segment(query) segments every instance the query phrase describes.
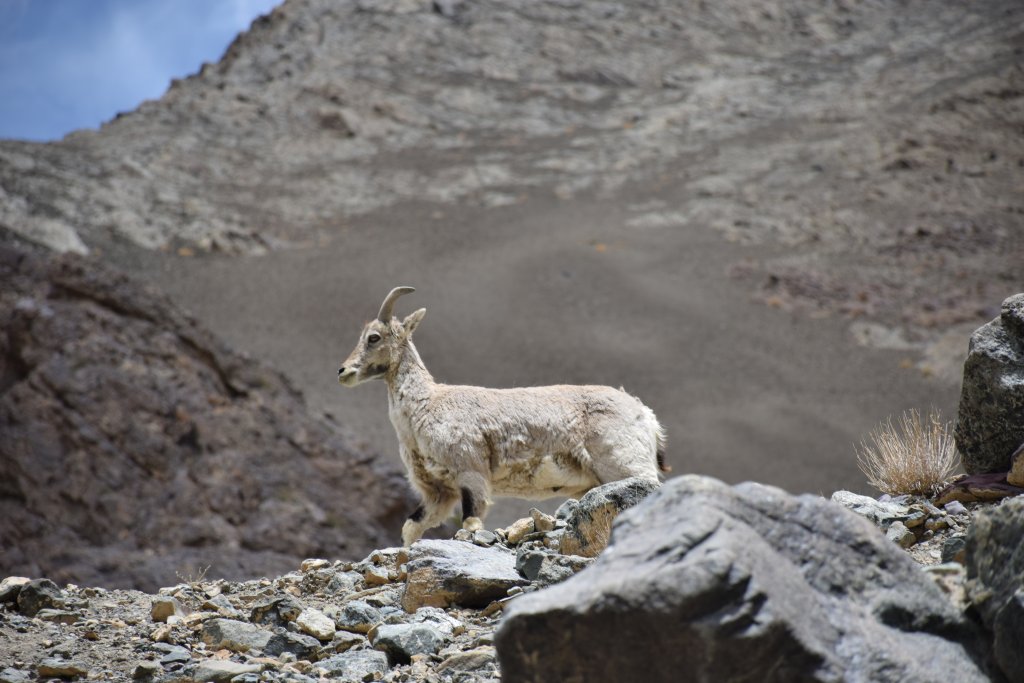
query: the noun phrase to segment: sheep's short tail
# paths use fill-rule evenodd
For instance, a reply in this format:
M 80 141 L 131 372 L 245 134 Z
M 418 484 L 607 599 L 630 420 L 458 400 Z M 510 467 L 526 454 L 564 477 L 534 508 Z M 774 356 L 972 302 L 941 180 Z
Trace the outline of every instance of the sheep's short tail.
M 663 451 L 659 449 L 656 454 L 657 461 L 657 465 L 659 469 L 662 473 L 668 473 L 672 471 L 672 467 L 665 463 L 665 455 Z

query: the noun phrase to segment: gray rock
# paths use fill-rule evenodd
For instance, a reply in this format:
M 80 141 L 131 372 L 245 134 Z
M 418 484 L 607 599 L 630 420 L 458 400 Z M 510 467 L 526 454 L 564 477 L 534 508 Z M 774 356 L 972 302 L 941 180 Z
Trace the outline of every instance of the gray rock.
M 167 621 L 169 617 L 173 616 L 182 617 L 186 616 L 187 612 L 175 597 L 159 595 L 152 598 L 150 614 L 153 621 L 162 623 Z
M 378 650 L 355 650 L 335 655 L 317 663 L 315 668 L 323 670 L 325 676 L 331 677 L 343 683 L 350 682 L 360 682 L 371 678 L 378 673 L 382 675 L 388 671 L 389 667 L 387 656 Z
M 1003 673 L 1011 680 L 1024 680 L 1024 650 L 1020 647 L 1024 640 L 1024 545 L 1024 496 L 1007 500 L 998 506 L 976 512 L 967 534 L 965 557 L 967 572 L 967 593 L 986 626 L 993 633 L 995 657 Z
M 455 605 L 467 607 L 481 607 L 496 599 L 505 597 L 509 588 L 528 583 L 515 569 L 515 558 L 512 553 L 497 546 L 483 547 L 456 541 L 434 540 L 422 540 L 412 545 L 407 565 L 408 577 L 401 605 L 408 612 L 413 612 L 423 606 L 444 607 Z
M 968 514 L 967 508 L 959 501 L 954 500 L 947 503 L 942 507 L 949 515 L 961 515 Z
M 250 613 L 250 619 L 253 623 L 274 626 L 285 626 L 296 619 L 303 610 L 303 605 L 294 597 L 287 595 L 279 595 L 253 603 Z
M 962 534 L 954 534 L 945 539 L 942 546 L 940 558 L 943 563 L 956 562 L 963 564 L 966 560 L 966 535 Z
M 381 607 L 375 606 L 362 599 L 358 599 L 344 603 L 338 611 L 333 615 L 337 628 L 357 633 L 366 633 L 375 625 L 383 621 L 389 612 L 395 612 L 400 611 L 393 609 L 389 610 Z
M 216 649 L 226 649 L 236 652 L 246 652 L 252 650 L 265 650 L 273 635 L 271 632 L 254 624 L 221 618 L 207 620 L 203 625 L 201 638 L 207 646 Z
M 893 501 L 882 501 L 866 496 L 843 490 L 832 493 L 831 500 L 864 517 L 881 529 L 886 530 L 895 521 L 903 521 L 908 519 L 911 513 L 909 506 Z
M 162 674 L 163 670 L 159 663 L 151 661 L 145 660 L 137 664 L 132 674 L 133 680 L 143 682 L 152 680 L 157 676 Z
M 88 675 L 88 667 L 84 664 L 75 660 L 67 660 L 53 657 L 49 657 L 42 660 L 37 667 L 37 672 L 40 678 L 55 678 L 70 679 L 82 677 Z
M 778 489 L 751 483 L 731 487 L 707 477 L 684 476 L 668 481 L 658 493 L 617 519 L 611 545 L 587 571 L 547 589 L 512 600 L 495 638 L 503 681 L 634 680 L 640 671 L 645 681 L 678 681 L 683 670 L 692 680 L 825 681 L 989 681 L 974 659 L 977 632 L 908 555 L 886 540 L 872 524 L 835 504 L 810 495 L 794 497 Z
M 516 561 L 516 568 L 524 577 L 543 586 L 549 585 L 563 581 L 590 564 L 594 559 L 580 556 L 564 555 L 546 548 L 538 547 L 522 547 L 517 550 Z
M 318 610 L 311 608 L 307 608 L 302 610 L 295 620 L 295 624 L 301 631 L 322 641 L 330 641 L 333 637 L 336 629 L 334 621 Z
M 419 654 L 435 654 L 443 647 L 447 639 L 443 633 L 435 627 L 426 623 L 413 623 L 411 624 L 383 624 L 376 627 L 369 634 L 370 641 L 374 648 L 385 653 L 391 665 L 406 664 L 410 662 L 412 656 Z
M 894 520 L 886 531 L 886 537 L 902 548 L 906 549 L 912 546 L 916 543 L 916 535 L 902 522 Z
M 53 581 L 45 579 L 36 579 L 22 585 L 21 589 L 17 596 L 17 604 L 19 612 L 26 616 L 33 617 L 41 610 L 45 608 L 61 609 L 65 607 L 65 599 L 63 593 Z
M 28 672 L 18 669 L 9 667 L 0 670 L 0 683 L 30 683 L 31 679 Z
M 442 675 L 448 672 L 490 672 L 496 670 L 496 653 L 493 646 L 483 646 L 474 649 L 456 653 L 441 662 L 435 670 Z
M 366 642 L 366 638 L 362 635 L 342 630 L 338 630 L 329 644 L 322 646 L 320 653 L 342 653 Z M 270 647 L 268 645 L 268 653 Z
M 1024 442 L 1024 293 L 1009 297 L 1003 302 L 1000 316 L 975 331 L 970 340 L 968 355 L 964 363 L 963 380 L 955 432 L 956 444 L 962 455 L 964 469 L 971 474 L 1009 471 L 1011 466 L 1011 456 Z
M 596 557 L 608 543 L 613 521 L 619 513 L 635 505 L 658 488 L 658 484 L 644 479 L 631 478 L 598 486 L 586 493 L 565 517 L 566 527 L 560 539 L 560 549 L 563 554 Z M 534 517 L 535 525 L 538 518 Z
M 245 664 L 229 660 L 220 660 L 208 659 L 199 663 L 192 674 L 192 680 L 198 683 L 223 683 L 245 674 L 260 672 L 260 666 L 256 664 Z
M 69 625 L 77 622 L 81 618 L 77 613 L 49 608 L 45 608 L 38 611 L 36 615 L 37 619 Z
M 30 579 L 26 577 L 9 576 L 0 581 L 0 604 L 7 603 L 12 603 L 16 602 L 19 593 L 24 585 L 30 582 Z
M 320 649 L 321 643 L 317 638 L 304 634 L 290 632 L 280 627 L 271 637 L 263 649 L 263 653 L 268 656 L 277 657 L 285 653 L 291 653 L 298 659 L 313 660 Z
M 353 592 L 361 584 L 362 578 L 359 573 L 351 571 L 339 572 L 332 575 L 325 588 L 326 592 L 332 594 Z

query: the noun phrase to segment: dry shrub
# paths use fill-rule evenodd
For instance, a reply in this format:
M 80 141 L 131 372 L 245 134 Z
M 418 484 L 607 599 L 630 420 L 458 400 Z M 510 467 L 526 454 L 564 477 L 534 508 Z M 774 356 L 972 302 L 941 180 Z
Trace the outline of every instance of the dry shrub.
M 924 420 L 915 408 L 902 414 L 895 427 L 891 418 L 871 432 L 857 451 L 858 464 L 870 484 L 881 491 L 892 495 L 911 494 L 928 496 L 933 494 L 949 480 L 959 465 L 959 458 L 949 423 L 942 423 L 938 410 L 932 409 Z

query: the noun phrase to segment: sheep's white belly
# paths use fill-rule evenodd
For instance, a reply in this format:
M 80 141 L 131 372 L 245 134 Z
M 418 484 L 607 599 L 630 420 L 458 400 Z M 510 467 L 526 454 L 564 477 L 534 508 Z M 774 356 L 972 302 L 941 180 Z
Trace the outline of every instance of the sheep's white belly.
M 493 471 L 491 477 L 493 493 L 500 496 L 510 496 L 538 500 L 559 496 L 572 496 L 581 494 L 600 483 L 594 475 L 563 455 L 545 454 L 531 454 L 518 458 L 513 458 Z

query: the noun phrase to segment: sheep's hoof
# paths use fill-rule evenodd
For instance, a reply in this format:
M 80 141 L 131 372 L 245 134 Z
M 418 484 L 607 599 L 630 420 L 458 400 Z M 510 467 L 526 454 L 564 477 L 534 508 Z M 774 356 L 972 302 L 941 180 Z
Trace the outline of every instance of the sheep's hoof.
M 477 517 L 467 517 L 463 522 L 463 529 L 472 532 L 478 531 L 483 529 L 484 527 L 483 523 L 481 519 Z

